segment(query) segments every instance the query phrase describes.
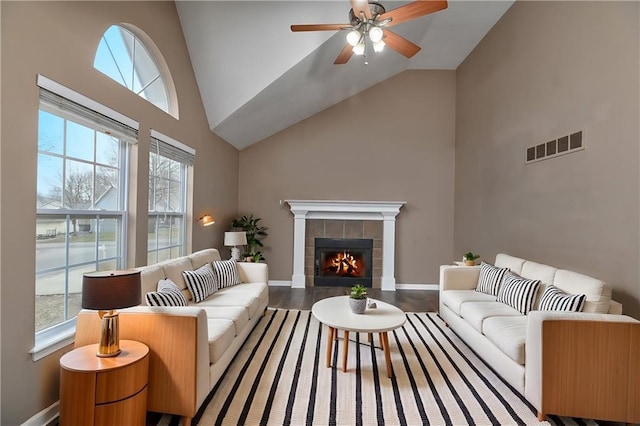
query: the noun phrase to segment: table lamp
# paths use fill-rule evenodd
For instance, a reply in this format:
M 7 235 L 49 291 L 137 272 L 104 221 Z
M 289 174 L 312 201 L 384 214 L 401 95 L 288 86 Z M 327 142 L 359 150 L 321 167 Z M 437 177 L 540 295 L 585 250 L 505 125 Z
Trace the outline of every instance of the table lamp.
M 87 309 L 97 310 L 102 322 L 101 338 L 96 356 L 101 357 L 113 357 L 118 355 L 121 351 L 119 347 L 119 314 L 115 310 L 139 305 L 141 301 L 141 289 L 140 272 L 131 270 L 119 270 L 115 271 L 101 271 L 83 274 L 82 299 L 82 308 Z
M 240 258 L 239 249 L 235 246 L 242 245 L 247 245 L 246 232 L 242 231 L 243 232 L 225 232 L 224 243 L 225 246 L 232 246 L 231 253 L 232 258 L 239 262 Z

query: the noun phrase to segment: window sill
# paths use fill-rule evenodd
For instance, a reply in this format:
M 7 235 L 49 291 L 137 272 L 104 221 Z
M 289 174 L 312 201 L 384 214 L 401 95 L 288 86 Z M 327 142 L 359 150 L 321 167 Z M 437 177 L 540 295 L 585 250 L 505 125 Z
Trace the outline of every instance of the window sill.
M 75 334 L 76 324 L 75 317 L 74 319 L 37 333 L 35 337 L 35 345 L 30 351 L 33 362 L 38 361 L 67 346 L 73 343 Z

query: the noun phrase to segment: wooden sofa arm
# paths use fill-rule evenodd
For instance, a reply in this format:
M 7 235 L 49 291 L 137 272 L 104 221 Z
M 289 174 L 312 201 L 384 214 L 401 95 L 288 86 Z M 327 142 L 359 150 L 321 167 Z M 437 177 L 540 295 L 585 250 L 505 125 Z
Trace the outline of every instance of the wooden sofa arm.
M 540 421 L 544 420 L 546 414 L 630 423 L 640 423 L 640 339 L 640 322 L 630 317 L 621 315 L 535 312 L 529 313 L 526 346 L 525 396 L 538 410 Z
M 440 265 L 439 291 L 452 290 L 471 290 L 476 288 L 480 272 L 480 266 L 464 266 Z
M 188 307 L 158 308 L 143 307 L 137 307 L 119 311 L 120 339 L 136 340 L 144 343 L 150 348 L 147 410 L 156 412 L 180 415 L 184 417 L 184 423 L 188 424 L 209 392 L 209 362 L 206 315 L 203 309 Z M 76 326 L 75 347 L 91 344 L 100 341 L 101 321 L 96 312 L 83 310 L 79 313 Z

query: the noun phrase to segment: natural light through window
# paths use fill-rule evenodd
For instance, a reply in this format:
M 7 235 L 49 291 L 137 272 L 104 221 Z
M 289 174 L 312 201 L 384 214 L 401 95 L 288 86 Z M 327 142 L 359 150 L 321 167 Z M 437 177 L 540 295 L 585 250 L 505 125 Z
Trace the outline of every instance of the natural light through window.
M 187 175 L 187 162 L 181 160 L 180 151 L 166 143 L 152 136 L 149 157 L 149 188 L 148 245 L 148 264 L 152 264 L 169 259 L 184 255 L 185 235 Z
M 36 333 L 74 318 L 81 307 L 81 288 L 83 272 L 118 269 L 124 266 L 123 252 L 125 208 L 125 178 L 124 174 L 127 144 L 111 132 L 106 133 L 103 127 L 82 118 L 74 116 L 45 103 L 41 103 L 38 124 L 37 203 L 36 240 Z
M 169 98 L 165 82 L 158 66 L 158 61 L 153 56 L 140 38 L 128 29 L 118 25 L 112 25 L 103 35 L 97 49 L 94 61 L 94 67 L 117 82 L 153 104 L 164 111 L 170 113 Z

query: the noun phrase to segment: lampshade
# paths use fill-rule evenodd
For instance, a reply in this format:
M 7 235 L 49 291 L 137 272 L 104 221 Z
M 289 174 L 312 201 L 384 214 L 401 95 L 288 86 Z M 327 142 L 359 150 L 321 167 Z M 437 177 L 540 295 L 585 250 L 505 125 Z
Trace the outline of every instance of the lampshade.
M 383 37 L 383 31 L 381 28 L 377 27 L 372 27 L 368 32 L 370 40 L 374 43 L 381 41 Z
M 362 36 L 362 34 L 357 30 L 351 30 L 347 35 L 347 42 L 352 46 L 353 46 L 357 45 L 360 40 Z
M 373 48 L 376 53 L 382 52 L 385 46 L 385 42 L 382 40 L 379 41 L 374 43 L 373 44 Z
M 204 226 L 209 226 L 215 223 L 215 222 L 212 216 L 207 214 L 199 218 L 198 221 Z
M 225 232 L 224 241 L 224 246 L 230 246 L 247 245 L 246 232 L 242 231 L 243 232 Z
M 352 50 L 353 50 L 354 54 L 359 55 L 363 55 L 365 50 L 365 45 L 363 39 L 361 42 L 354 46 Z
M 109 310 L 118 309 L 135 306 L 141 304 L 141 289 L 140 272 L 131 270 L 117 270 L 115 271 L 102 271 L 90 273 L 85 273 L 83 277 L 82 296 L 82 308 L 96 310 Z

